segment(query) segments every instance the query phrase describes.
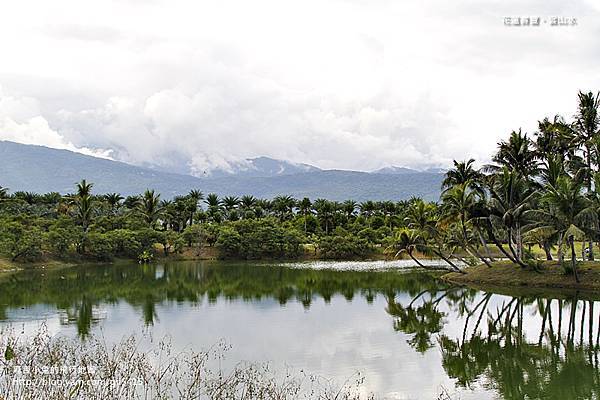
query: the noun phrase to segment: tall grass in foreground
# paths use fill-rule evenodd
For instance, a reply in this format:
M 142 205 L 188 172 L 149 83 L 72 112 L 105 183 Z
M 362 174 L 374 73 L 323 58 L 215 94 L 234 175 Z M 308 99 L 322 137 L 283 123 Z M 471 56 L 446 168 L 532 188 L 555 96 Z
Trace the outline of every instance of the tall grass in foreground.
M 243 362 L 227 370 L 212 365 L 220 365 L 229 347 L 222 342 L 205 351 L 176 351 L 168 338 L 164 338 L 147 351 L 142 351 L 135 336 L 130 336 L 113 345 L 108 345 L 101 337 L 94 336 L 84 341 L 63 337 L 52 337 L 44 327 L 31 336 L 16 334 L 13 329 L 0 333 L 0 399 L 170 399 L 291 399 L 356 400 L 374 397 L 364 392 L 362 375 L 358 374 L 339 385 L 330 380 L 300 371 L 295 373 L 289 370 L 281 372 L 273 371 L 268 363 L 262 364 Z

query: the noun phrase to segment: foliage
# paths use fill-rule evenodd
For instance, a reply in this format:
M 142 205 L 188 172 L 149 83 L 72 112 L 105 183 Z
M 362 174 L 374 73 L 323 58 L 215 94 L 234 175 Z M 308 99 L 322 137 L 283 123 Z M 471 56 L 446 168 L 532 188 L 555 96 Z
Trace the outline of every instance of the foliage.
M 372 247 L 366 239 L 346 234 L 334 234 L 336 235 L 322 237 L 319 243 L 319 248 L 321 256 L 326 259 L 352 259 L 363 258 L 369 255 L 372 251 Z

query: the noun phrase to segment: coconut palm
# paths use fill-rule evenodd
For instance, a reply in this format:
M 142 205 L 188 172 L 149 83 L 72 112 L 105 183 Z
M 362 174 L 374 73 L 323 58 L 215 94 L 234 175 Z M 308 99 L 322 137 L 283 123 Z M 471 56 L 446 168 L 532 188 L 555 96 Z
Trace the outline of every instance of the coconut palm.
M 453 163 L 454 167 L 446 172 L 445 177 L 442 183 L 442 188 L 447 189 L 451 187 L 469 182 L 471 187 L 480 190 L 483 177 L 483 174 L 474 168 L 473 164 L 476 162 L 473 158 L 466 161 L 458 161 L 454 160 Z
M 503 226 L 507 232 L 507 242 L 512 256 L 510 259 L 523 267 L 527 266 L 523 260 L 523 242 L 522 238 L 523 230 L 523 226 L 527 224 L 526 216 L 526 212 L 531 209 L 535 197 L 538 193 L 526 178 L 515 169 L 511 170 L 505 165 L 498 174 L 494 175 L 492 184 L 487 188 L 490 192 L 490 199 L 489 203 L 490 213 L 490 220 Z
M 526 133 L 525 134 L 520 131 L 512 131 L 508 141 L 502 141 L 498 143 L 498 150 L 492 159 L 498 166 L 487 166 L 487 170 L 498 171 L 505 167 L 513 170 L 525 179 L 530 180 L 539 173 L 539 162 L 537 159 L 537 155 L 533 148 L 533 143 L 528 137 Z
M 160 194 L 156 194 L 154 190 L 146 190 L 142 196 L 141 195 L 140 201 L 137 207 L 138 212 L 141 214 L 144 220 L 150 227 L 155 228 L 156 223 L 158 219 L 162 216 L 163 210 L 160 200 Z
M 575 276 L 576 281 L 579 282 L 575 252 L 574 242 L 585 238 L 585 231 L 598 229 L 598 214 L 592 202 L 582 194 L 582 183 L 565 175 L 558 179 L 555 185 L 548 185 L 542 197 L 543 208 L 528 212 L 537 220 L 542 222 L 537 224 L 530 230 L 531 234 L 539 234 L 544 233 L 548 235 L 557 233 L 559 237 L 559 261 L 563 262 L 562 252 L 564 246 L 570 247 L 571 253 L 572 270 Z
M 481 255 L 477 249 L 476 240 L 473 240 L 476 236 L 472 233 L 473 229 L 472 218 L 474 211 L 479 200 L 477 192 L 470 187 L 470 180 L 466 182 L 452 186 L 445 191 L 442 196 L 442 212 L 444 217 L 440 222 L 447 223 L 455 223 L 459 234 L 458 240 L 461 247 L 468 252 L 473 254 L 483 261 L 487 266 L 492 267 L 487 259 Z
M 578 109 L 575 121 L 572 126 L 573 128 L 575 145 L 583 150 L 583 158 L 585 162 L 580 171 L 580 174 L 584 181 L 587 191 L 591 191 L 593 178 L 594 168 L 598 163 L 598 156 L 596 144 L 600 133 L 600 115 L 598 111 L 600 104 L 600 92 L 595 95 L 592 92 L 584 93 L 580 91 L 578 94 Z
M 397 229 L 395 233 L 392 244 L 388 249 L 392 249 L 396 251 L 395 258 L 402 254 L 407 254 L 419 267 L 426 268 L 415 256 L 415 252 L 424 252 L 426 247 L 424 239 L 419 234 L 416 230 L 407 228 Z

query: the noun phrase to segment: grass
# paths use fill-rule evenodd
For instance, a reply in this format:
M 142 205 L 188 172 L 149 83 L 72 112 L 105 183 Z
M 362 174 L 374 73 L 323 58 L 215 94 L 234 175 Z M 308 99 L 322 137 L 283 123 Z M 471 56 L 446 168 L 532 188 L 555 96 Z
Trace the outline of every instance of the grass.
M 578 269 L 581 283 L 576 282 L 573 275 L 567 275 L 557 261 L 547 261 L 543 263 L 543 268 L 538 272 L 528 268 L 524 269 L 508 261 L 494 262 L 492 269 L 483 264 L 466 268 L 466 274 L 448 273 L 441 278 L 453 283 L 481 288 L 487 286 L 500 287 L 509 289 L 518 288 L 540 288 L 586 290 L 600 290 L 600 262 L 578 262 Z

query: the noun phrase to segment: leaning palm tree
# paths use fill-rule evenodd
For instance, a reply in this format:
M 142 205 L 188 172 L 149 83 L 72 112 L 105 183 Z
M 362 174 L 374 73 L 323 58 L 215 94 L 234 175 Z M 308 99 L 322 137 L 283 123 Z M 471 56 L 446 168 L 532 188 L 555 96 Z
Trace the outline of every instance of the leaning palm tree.
M 419 267 L 426 268 L 414 255 L 415 252 L 423 252 L 425 249 L 424 240 L 415 229 L 403 228 L 396 231 L 393 240 L 392 244 L 386 251 L 392 250 L 396 251 L 395 258 L 402 254 L 407 254 Z
M 471 181 L 466 182 L 452 186 L 443 193 L 442 198 L 442 211 L 443 217 L 440 222 L 445 223 L 456 224 L 458 241 L 459 245 L 467 252 L 483 261 L 488 267 L 492 267 L 489 261 L 479 253 L 475 244 L 473 244 L 475 235 L 473 234 L 474 228 L 472 221 L 478 201 L 479 201 L 477 193 L 470 186 Z
M 499 173 L 493 176 L 493 183 L 487 188 L 490 192 L 489 208 L 490 214 L 489 218 L 493 226 L 495 223 L 504 227 L 507 233 L 507 242 L 512 256 L 508 258 L 522 267 L 528 266 L 523 260 L 523 242 L 522 240 L 523 228 L 527 223 L 527 211 L 531 209 L 534 200 L 538 193 L 534 188 L 533 184 L 514 169 L 512 170 L 505 166 L 501 169 Z
M 156 194 L 154 190 L 147 189 L 141 197 L 137 209 L 142 216 L 144 220 L 150 227 L 155 228 L 157 220 L 161 217 L 163 210 L 161 206 L 160 199 L 160 194 Z

